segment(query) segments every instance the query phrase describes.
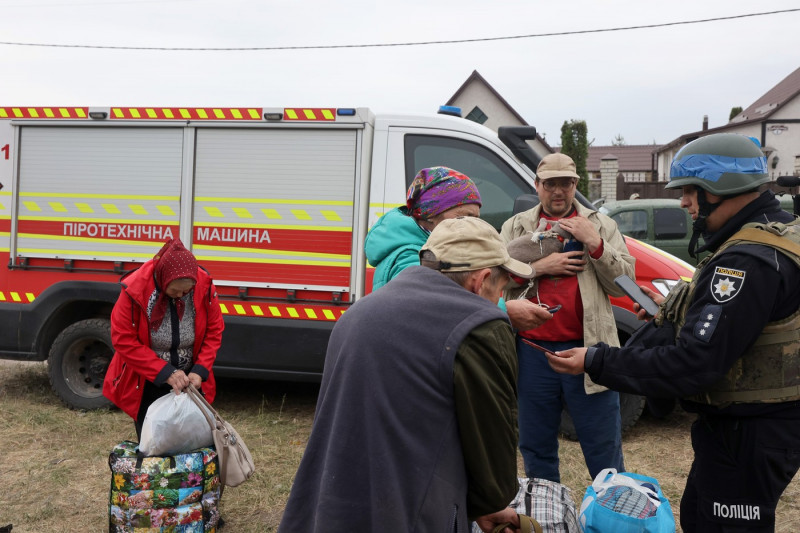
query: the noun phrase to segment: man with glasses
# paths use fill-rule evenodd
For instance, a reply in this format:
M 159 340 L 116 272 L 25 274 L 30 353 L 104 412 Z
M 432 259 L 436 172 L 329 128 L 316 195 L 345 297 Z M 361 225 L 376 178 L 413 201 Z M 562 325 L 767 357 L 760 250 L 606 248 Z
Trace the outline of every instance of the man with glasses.
M 572 417 L 590 475 L 593 479 L 603 468 L 624 469 L 621 441 L 621 422 L 618 393 L 593 383 L 587 375 L 565 375 L 556 373 L 549 365 L 545 354 L 524 341 L 531 341 L 549 350 L 556 351 L 603 342 L 613 346 L 619 346 L 615 322 L 608 296 L 623 294 L 612 280 L 623 273 L 635 279 L 634 262 L 614 221 L 605 215 L 587 208 L 575 201 L 575 190 L 579 177 L 573 160 L 565 154 L 555 153 L 544 157 L 537 168 L 535 185 L 541 203 L 535 207 L 516 215 L 504 223 L 501 234 L 506 243 L 537 230 L 542 219 L 549 230 L 555 222 L 578 242 L 578 248 L 548 255 L 533 263 L 538 284 L 535 294 L 527 293 L 526 297 L 549 307 L 562 306 L 552 319 L 535 329 L 517 332 L 519 415 L 520 448 L 527 476 L 560 482 L 558 450 L 558 438 L 563 398 Z

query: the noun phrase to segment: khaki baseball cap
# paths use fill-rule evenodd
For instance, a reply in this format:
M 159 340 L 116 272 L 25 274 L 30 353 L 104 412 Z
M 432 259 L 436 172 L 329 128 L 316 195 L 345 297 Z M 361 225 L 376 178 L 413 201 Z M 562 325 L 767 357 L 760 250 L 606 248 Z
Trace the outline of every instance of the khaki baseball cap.
M 495 228 L 485 221 L 476 217 L 460 217 L 441 221 L 433 230 L 420 252 L 427 250 L 431 251 L 439 262 L 437 270 L 444 272 L 454 272 L 471 271 L 498 266 L 519 277 L 528 279 L 534 277 L 534 271 L 531 266 L 510 257 L 506 247 Z
M 565 154 L 560 153 L 549 154 L 542 159 L 537 167 L 536 175 L 540 180 L 544 180 L 552 178 L 565 177 L 571 177 L 579 180 L 580 178 L 576 171 L 576 166 L 572 158 Z

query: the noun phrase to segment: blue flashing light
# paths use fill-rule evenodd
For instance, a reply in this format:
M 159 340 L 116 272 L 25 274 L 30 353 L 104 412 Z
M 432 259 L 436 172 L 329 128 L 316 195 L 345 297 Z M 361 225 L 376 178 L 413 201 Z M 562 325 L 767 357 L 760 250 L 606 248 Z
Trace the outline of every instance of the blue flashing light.
M 461 108 L 456 106 L 451 106 L 443 105 L 439 107 L 438 114 L 451 115 L 451 116 L 462 117 L 461 112 L 462 112 Z
M 337 111 L 337 115 L 342 116 L 355 116 L 357 111 L 353 108 L 338 108 Z

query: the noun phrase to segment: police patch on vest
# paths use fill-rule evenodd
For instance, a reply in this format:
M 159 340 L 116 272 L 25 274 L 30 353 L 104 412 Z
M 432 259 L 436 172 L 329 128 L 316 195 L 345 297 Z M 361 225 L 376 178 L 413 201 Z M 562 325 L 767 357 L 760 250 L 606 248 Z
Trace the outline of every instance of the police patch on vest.
M 724 267 L 716 267 L 711 282 L 710 290 L 716 302 L 724 303 L 734 298 L 740 291 L 743 285 L 745 277 L 745 271 L 738 270 Z
M 694 336 L 698 339 L 705 342 L 709 342 L 717 326 L 722 310 L 721 306 L 713 304 L 707 304 L 701 313 L 694 327 Z

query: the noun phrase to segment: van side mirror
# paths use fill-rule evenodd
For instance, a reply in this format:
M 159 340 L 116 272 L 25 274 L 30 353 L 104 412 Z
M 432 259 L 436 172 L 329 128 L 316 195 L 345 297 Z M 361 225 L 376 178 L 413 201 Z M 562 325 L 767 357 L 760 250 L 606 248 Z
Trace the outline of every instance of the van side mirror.
M 515 199 L 513 210 L 513 215 L 526 211 L 531 209 L 540 203 L 538 195 L 532 194 L 522 194 Z

